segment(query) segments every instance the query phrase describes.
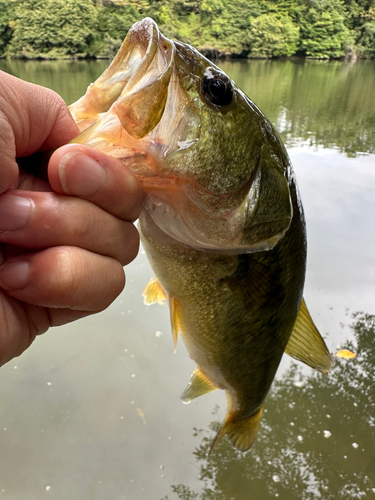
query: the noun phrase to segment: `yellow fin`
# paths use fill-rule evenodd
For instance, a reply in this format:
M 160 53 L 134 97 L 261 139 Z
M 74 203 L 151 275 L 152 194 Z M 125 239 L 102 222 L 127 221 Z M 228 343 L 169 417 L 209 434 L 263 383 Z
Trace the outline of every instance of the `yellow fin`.
M 181 316 L 181 312 L 180 307 L 174 295 L 172 293 L 169 297 L 170 319 L 173 339 L 174 345 L 174 352 L 176 352 L 178 335 L 181 330 L 182 323 Z
M 209 455 L 217 442 L 226 434 L 233 447 L 242 452 L 248 451 L 252 446 L 257 436 L 260 426 L 264 405 L 262 405 L 250 418 L 242 420 L 236 419 L 231 413 L 227 414 L 222 426 L 218 432 L 211 445 L 207 455 Z
M 195 398 L 213 391 L 218 388 L 212 384 L 201 371 L 198 367 L 193 372 L 190 380 L 188 385 L 182 394 L 181 398 L 184 403 L 188 403 Z
M 156 303 L 162 304 L 165 299 L 166 301 L 167 296 L 164 290 L 157 279 L 158 278 L 152 278 L 146 286 L 142 294 L 144 298 L 144 304 L 149 305 Z
M 327 373 L 331 370 L 332 362 L 332 358 L 323 339 L 315 326 L 306 306 L 305 302 L 303 299 L 301 304 L 293 330 L 287 346 L 285 352 L 294 358 L 323 373 Z

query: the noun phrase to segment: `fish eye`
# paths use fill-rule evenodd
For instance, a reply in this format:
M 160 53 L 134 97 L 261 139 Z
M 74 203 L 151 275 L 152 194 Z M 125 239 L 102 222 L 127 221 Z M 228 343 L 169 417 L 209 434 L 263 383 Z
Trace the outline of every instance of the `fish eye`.
M 233 95 L 232 86 L 229 78 L 225 74 L 213 75 L 208 76 L 205 76 L 202 82 L 202 92 L 206 99 L 216 106 L 224 106 L 228 105 L 232 101 Z

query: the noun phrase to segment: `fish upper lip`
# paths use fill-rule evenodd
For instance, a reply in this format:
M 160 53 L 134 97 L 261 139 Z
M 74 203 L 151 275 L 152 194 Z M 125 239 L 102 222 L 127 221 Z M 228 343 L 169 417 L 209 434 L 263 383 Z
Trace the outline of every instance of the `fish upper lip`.
M 147 94 L 147 89 L 155 98 L 155 93 L 159 96 L 160 106 L 163 107 L 163 86 L 170 77 L 174 56 L 175 49 L 173 43 L 161 34 L 156 23 L 150 18 L 146 18 L 131 27 L 119 51 L 105 72 L 93 83 L 89 86 L 85 95 L 69 107 L 71 113 L 81 131 L 85 130 L 97 121 L 111 109 L 118 117 L 125 129 L 129 131 L 130 135 L 135 131 L 135 137 L 142 137 L 142 133 L 148 133 L 147 121 L 155 121 L 155 105 L 148 110 L 143 110 L 144 117 L 138 123 L 134 123 L 134 118 L 139 118 L 139 93 Z

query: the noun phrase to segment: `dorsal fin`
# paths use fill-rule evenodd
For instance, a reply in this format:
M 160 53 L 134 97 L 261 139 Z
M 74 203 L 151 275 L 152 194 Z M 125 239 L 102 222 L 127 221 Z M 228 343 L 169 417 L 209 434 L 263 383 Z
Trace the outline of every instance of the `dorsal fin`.
M 287 346 L 285 352 L 292 357 L 323 373 L 327 373 L 331 370 L 332 362 L 332 358 L 322 337 L 314 324 L 303 298 L 293 330 Z
M 188 385 L 182 394 L 181 398 L 184 403 L 188 403 L 195 398 L 213 391 L 218 388 L 212 384 L 202 372 L 198 367 L 193 372 L 190 380 Z
M 150 305 L 156 303 L 162 304 L 165 299 L 166 301 L 167 296 L 159 281 L 154 276 L 149 282 L 146 286 L 142 294 L 145 305 Z

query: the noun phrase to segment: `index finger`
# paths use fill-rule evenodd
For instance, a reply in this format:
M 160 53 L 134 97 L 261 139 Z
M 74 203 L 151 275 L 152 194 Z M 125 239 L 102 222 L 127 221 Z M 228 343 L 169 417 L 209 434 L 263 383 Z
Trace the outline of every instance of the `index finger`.
M 51 157 L 48 168 L 48 175 L 51 186 L 55 192 L 74 196 L 85 199 L 95 204 L 109 213 L 123 220 L 133 221 L 137 219 L 140 213 L 143 195 L 141 186 L 138 180 L 131 170 L 119 160 L 87 146 L 74 144 L 68 144 L 55 151 Z
M 4 192 L 17 183 L 19 172 L 15 157 L 27 157 L 40 150 L 46 151 L 59 147 L 75 137 L 80 132 L 62 98 L 52 90 L 23 81 L 4 72 L 0 71 L 0 166 L 0 193 Z

